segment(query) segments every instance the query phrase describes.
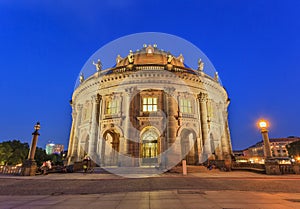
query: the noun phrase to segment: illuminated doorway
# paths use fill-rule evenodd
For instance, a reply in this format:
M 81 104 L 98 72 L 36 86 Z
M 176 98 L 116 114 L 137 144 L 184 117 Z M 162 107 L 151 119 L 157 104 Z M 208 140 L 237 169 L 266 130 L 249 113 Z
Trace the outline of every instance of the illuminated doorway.
M 152 127 L 147 127 L 149 128 L 145 128 L 141 135 L 141 144 L 140 148 L 141 154 L 141 165 L 144 166 L 154 166 L 158 163 L 159 145 L 159 135 L 156 129 Z

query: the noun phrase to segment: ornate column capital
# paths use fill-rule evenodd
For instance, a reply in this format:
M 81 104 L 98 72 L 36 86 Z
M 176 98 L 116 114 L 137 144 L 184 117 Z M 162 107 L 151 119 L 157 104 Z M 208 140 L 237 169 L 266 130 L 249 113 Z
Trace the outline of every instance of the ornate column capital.
M 205 93 L 200 92 L 197 97 L 200 101 L 201 102 L 206 102 L 208 99 L 208 95 Z
M 76 111 L 79 112 L 82 110 L 83 106 L 82 104 L 77 104 L 76 107 Z
M 94 95 L 90 98 L 92 98 L 92 102 L 95 103 L 99 104 L 101 99 L 102 99 L 102 96 L 99 94 L 95 95 Z
M 138 90 L 136 86 L 133 87 L 125 88 L 125 94 L 128 96 L 130 96 L 134 94 L 138 93 Z
M 170 95 L 173 96 L 175 95 L 175 90 L 177 90 L 173 87 L 165 87 L 164 89 L 164 93 L 165 92 Z

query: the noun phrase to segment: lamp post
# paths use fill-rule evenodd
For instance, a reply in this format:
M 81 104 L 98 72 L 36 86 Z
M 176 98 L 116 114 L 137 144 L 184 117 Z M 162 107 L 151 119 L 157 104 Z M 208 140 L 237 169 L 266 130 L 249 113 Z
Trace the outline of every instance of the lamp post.
M 40 130 L 40 124 L 38 121 L 34 127 L 35 131 L 32 133 L 33 137 L 31 142 L 31 146 L 29 152 L 28 157 L 23 164 L 23 175 L 26 176 L 34 176 L 36 172 L 37 166 L 37 165 L 34 159 L 38 137 L 40 135 L 38 131 Z
M 40 124 L 38 121 L 34 127 L 35 131 L 32 134 L 33 136 L 30 149 L 28 156 L 28 160 L 34 161 L 34 159 L 36 148 L 38 137 L 40 134 L 38 132 L 40 129 Z
M 268 131 L 269 124 L 267 120 L 266 120 L 263 119 L 258 122 L 259 129 L 260 128 L 263 140 L 264 148 L 264 155 L 266 159 L 267 160 L 271 158 L 272 158 L 272 156 L 270 144 L 269 140 Z

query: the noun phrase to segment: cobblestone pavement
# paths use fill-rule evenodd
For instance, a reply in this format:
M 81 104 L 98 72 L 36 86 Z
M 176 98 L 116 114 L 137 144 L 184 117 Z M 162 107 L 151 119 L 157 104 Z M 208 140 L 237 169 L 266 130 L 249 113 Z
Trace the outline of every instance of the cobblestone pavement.
M 53 174 L 30 177 L 0 175 L 0 208 L 106 208 L 172 208 L 229 208 L 233 209 L 242 208 L 300 208 L 300 176 L 294 175 L 275 176 L 246 172 L 213 172 L 204 173 L 191 173 L 187 176 L 182 176 L 182 174 L 162 174 L 155 177 L 147 178 L 126 178 L 110 174 L 85 174 L 81 173 L 63 174 Z

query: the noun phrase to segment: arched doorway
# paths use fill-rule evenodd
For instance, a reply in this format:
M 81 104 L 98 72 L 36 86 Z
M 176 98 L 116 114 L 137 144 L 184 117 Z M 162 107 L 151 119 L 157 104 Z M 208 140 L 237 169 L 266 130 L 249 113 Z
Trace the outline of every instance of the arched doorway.
M 119 137 L 120 135 L 114 131 L 106 131 L 103 136 L 104 142 L 102 145 L 102 157 L 101 155 L 102 160 L 101 161 L 103 166 L 118 166 L 118 162 L 119 144 Z
M 155 166 L 158 162 L 158 155 L 160 151 L 159 146 L 159 134 L 157 130 L 153 127 L 146 127 L 141 133 L 140 153 L 141 159 L 141 165 L 144 166 Z
M 198 150 L 196 136 L 195 132 L 191 130 L 185 129 L 181 132 L 180 136 L 181 138 L 181 147 L 182 159 L 185 159 L 188 165 L 194 165 L 198 163 Z

